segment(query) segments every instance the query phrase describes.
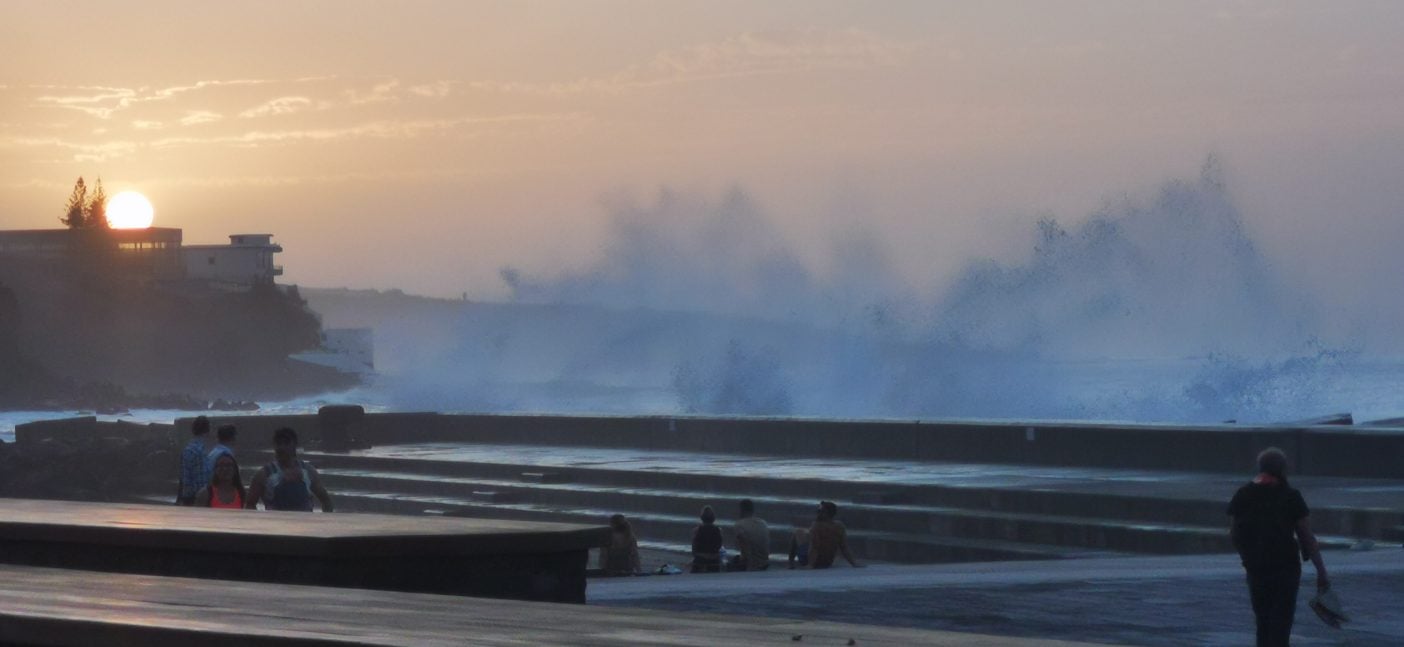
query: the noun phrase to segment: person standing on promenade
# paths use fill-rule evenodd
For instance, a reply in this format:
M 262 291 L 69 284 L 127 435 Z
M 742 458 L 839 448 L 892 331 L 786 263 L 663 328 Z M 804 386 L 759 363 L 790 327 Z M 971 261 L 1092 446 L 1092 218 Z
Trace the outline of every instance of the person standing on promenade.
M 312 500 L 313 496 L 320 501 L 323 512 L 329 513 L 333 511 L 333 505 L 330 495 L 323 486 L 318 472 L 311 464 L 297 458 L 298 439 L 295 431 L 287 426 L 276 430 L 273 437 L 275 460 L 262 468 L 255 476 L 250 486 L 245 504 L 245 508 L 254 509 L 261 500 L 266 510 L 293 511 L 313 511 Z
M 751 571 L 766 570 L 769 565 L 769 530 L 765 521 L 755 516 L 755 507 L 753 501 L 749 498 L 739 501 L 739 518 L 734 527 L 739 555 L 738 563 L 742 570 Z
M 1289 486 L 1286 476 L 1287 458 L 1279 448 L 1269 448 L 1257 455 L 1258 474 L 1251 482 L 1241 487 L 1232 498 L 1227 511 L 1233 518 L 1231 536 L 1245 569 L 1255 621 L 1258 647 L 1284 647 L 1289 645 L 1301 575 L 1301 561 L 1311 560 L 1315 568 L 1318 592 L 1329 590 L 1330 583 L 1317 541 L 1309 526 L 1309 510 L 1300 492 Z
M 207 455 L 207 460 L 210 466 L 211 474 L 213 479 L 215 463 L 219 456 L 226 454 L 232 457 L 234 454 L 233 447 L 236 441 L 237 429 L 233 424 L 225 424 L 218 427 L 216 431 L 216 445 L 211 449 Z
M 821 501 L 817 513 L 816 521 L 811 525 L 809 532 L 809 557 L 808 564 L 810 568 L 821 569 L 831 567 L 837 555 L 841 554 L 850 565 L 856 568 L 861 567 L 853 557 L 846 541 L 846 527 L 836 519 L 838 510 L 837 505 L 830 501 Z
M 191 427 L 193 438 L 181 452 L 177 505 L 192 506 L 197 493 L 210 483 L 210 465 L 207 460 L 210 425 L 209 420 L 204 416 L 198 416 L 192 423 Z
M 210 484 L 198 493 L 194 505 L 200 507 L 227 509 L 244 509 L 247 493 L 242 483 L 238 465 L 232 453 L 212 453 L 215 458 Z
M 715 524 L 715 514 L 711 506 L 703 506 L 700 515 L 701 524 L 695 528 L 692 543 L 692 550 L 693 558 L 692 573 L 715 573 L 721 571 L 721 553 L 723 546 L 723 539 L 721 531 Z

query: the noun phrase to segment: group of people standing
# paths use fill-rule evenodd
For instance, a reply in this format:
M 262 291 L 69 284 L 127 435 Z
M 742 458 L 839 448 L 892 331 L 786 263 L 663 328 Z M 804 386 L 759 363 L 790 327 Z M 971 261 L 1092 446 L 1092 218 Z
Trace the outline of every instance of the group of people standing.
M 315 467 L 297 457 L 298 439 L 296 431 L 285 426 L 274 431 L 272 439 L 274 460 L 261 468 L 255 475 L 249 487 L 245 488 L 234 449 L 238 429 L 233 425 L 221 425 L 216 432 L 214 443 L 210 442 L 210 421 L 201 415 L 192 422 L 192 439 L 182 451 L 177 500 L 177 505 L 229 509 L 256 509 L 261 502 L 265 510 L 296 511 L 313 511 L 313 499 L 319 501 L 322 512 L 333 512 L 334 505 Z
M 729 560 L 724 560 L 725 540 L 712 506 L 704 506 L 699 515 L 700 523 L 693 531 L 691 572 L 696 573 L 713 573 L 723 571 L 756 571 L 769 569 L 771 561 L 771 532 L 767 523 L 756 515 L 755 503 L 750 499 L 742 499 L 738 505 L 738 517 L 731 530 L 737 554 Z M 854 567 L 860 567 L 848 547 L 846 527 L 837 520 L 838 506 L 830 501 L 821 501 L 814 522 L 808 526 L 795 528 L 789 537 L 788 567 L 829 568 L 840 555 Z M 610 542 L 600 549 L 599 567 L 608 575 L 634 575 L 642 572 L 637 539 L 627 518 L 620 513 L 610 517 Z

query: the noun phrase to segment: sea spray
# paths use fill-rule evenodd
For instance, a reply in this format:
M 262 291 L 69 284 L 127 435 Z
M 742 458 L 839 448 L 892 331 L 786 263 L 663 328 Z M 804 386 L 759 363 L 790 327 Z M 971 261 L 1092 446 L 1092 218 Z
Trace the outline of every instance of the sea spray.
M 824 272 L 805 267 L 756 202 L 737 189 L 717 201 L 665 192 L 653 203 L 618 205 L 605 255 L 591 266 L 549 274 L 505 268 L 513 304 L 467 304 L 455 321 L 450 342 L 395 379 L 398 406 L 452 410 L 519 410 L 886 417 L 1072 418 L 1201 422 L 1278 420 L 1334 410 L 1333 389 L 1349 376 L 1359 355 L 1316 335 L 1317 309 L 1303 292 L 1283 283 L 1253 241 L 1213 160 L 1194 181 L 1170 180 L 1145 204 L 1123 199 L 1069 226 L 1050 218 L 1038 223 L 1028 256 L 1013 263 L 974 258 L 945 291 L 924 298 L 896 273 L 876 237 L 846 234 Z

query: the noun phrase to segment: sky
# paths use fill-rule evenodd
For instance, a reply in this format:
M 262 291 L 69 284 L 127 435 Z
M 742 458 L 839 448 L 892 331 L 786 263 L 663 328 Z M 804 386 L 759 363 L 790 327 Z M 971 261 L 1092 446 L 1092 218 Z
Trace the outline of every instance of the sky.
M 543 277 L 597 264 L 611 248 L 612 222 L 671 193 L 713 202 L 743 191 L 803 263 L 822 274 L 845 239 L 872 240 L 916 291 L 938 291 L 974 258 L 1012 259 L 1028 252 L 1040 217 L 1076 224 L 1112 201 L 1150 201 L 1164 181 L 1195 176 L 1208 155 L 1217 157 L 1254 240 L 1285 278 L 1339 307 L 1404 314 L 1404 300 L 1392 287 L 1404 268 L 1404 37 L 1404 2 L 1143 2 L 1131 0 L 1041 2 L 616 1 L 59 2 L 0 1 L 0 228 L 56 227 L 75 177 L 101 177 L 109 194 L 132 188 L 152 199 L 158 226 L 182 227 L 188 243 L 212 243 L 231 233 L 275 233 L 287 282 L 324 287 L 399 288 L 416 294 L 494 299 L 509 293 L 499 273 L 507 265 Z

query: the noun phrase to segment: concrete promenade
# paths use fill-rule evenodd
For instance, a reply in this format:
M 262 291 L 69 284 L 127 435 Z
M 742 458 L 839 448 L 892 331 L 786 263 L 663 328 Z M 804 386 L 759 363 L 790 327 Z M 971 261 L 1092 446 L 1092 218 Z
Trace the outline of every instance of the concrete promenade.
M 583 647 L 651 646 L 710 647 L 719 645 L 943 647 L 1078 647 L 1076 643 L 1038 639 L 1016 639 L 917 629 L 776 618 L 715 616 L 636 609 L 617 609 L 452 596 L 92 572 L 0 565 L 0 644 L 22 647 L 112 645 L 134 646 L 199 645 L 203 647 L 408 647 L 563 645 Z
M 1175 647 L 1191 645 L 1222 647 L 1253 645 L 1253 622 L 1242 572 L 1235 555 L 1215 555 L 905 566 L 879 565 L 857 570 L 841 566 L 828 570 L 664 576 L 591 580 L 589 604 L 729 614 L 816 619 L 849 623 L 913 627 L 1016 637 L 1036 637 L 1097 643 Z M 1323 626 L 1305 604 L 1314 590 L 1314 572 L 1308 563 L 1305 568 L 1292 644 L 1299 646 L 1396 647 L 1404 643 L 1404 615 L 1399 598 L 1404 589 L 1404 550 L 1397 544 L 1368 551 L 1334 551 L 1324 556 L 1335 588 L 1352 620 L 1342 631 Z

